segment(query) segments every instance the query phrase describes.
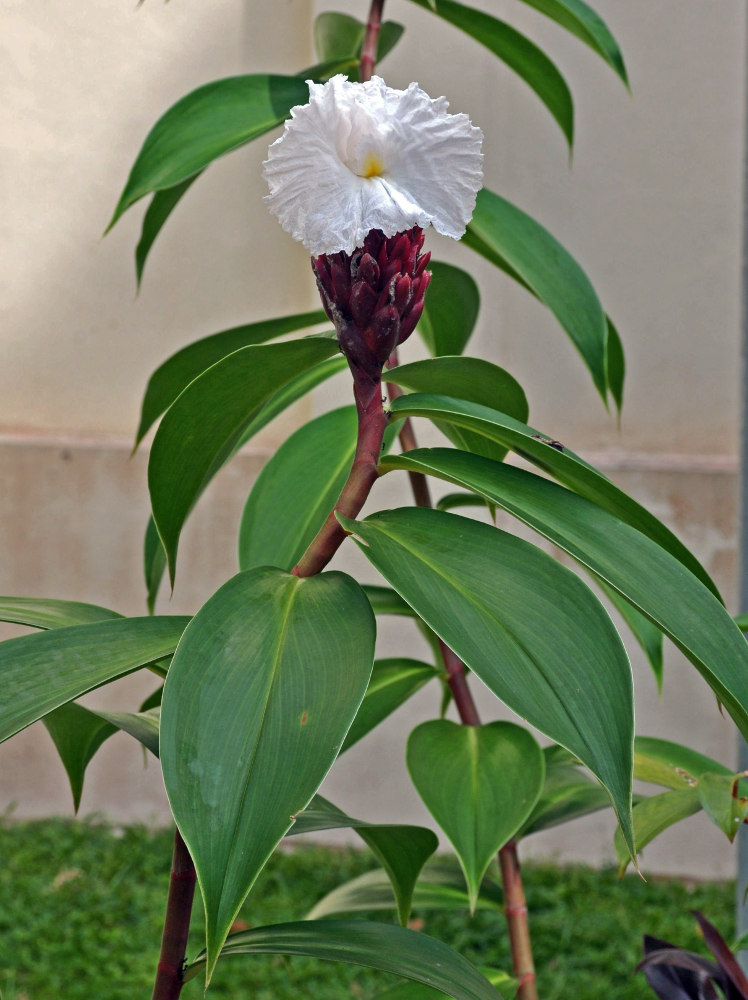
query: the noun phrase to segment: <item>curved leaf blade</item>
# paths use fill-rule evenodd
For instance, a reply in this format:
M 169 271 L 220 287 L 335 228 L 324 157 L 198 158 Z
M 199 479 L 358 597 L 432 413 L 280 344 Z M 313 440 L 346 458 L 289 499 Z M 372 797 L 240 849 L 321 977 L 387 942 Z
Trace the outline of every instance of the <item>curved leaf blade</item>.
M 0 703 L 0 741 L 4 740 L 64 704 L 98 687 L 172 653 L 190 618 L 181 616 L 158 616 L 141 618 L 120 618 L 82 625 L 76 625 L 7 640 L 0 645 L 0 687 L 14 693 L 12 698 Z
M 272 954 L 299 955 L 360 965 L 391 973 L 432 986 L 456 1000 L 501 1000 L 501 995 L 480 973 L 473 965 L 441 941 L 399 926 L 362 921 L 325 921 L 287 923 L 254 929 L 231 936 L 222 950 L 222 957 L 246 954 Z M 188 965 L 185 974 L 185 981 L 195 977 L 207 960 L 201 955 Z
M 724 607 L 704 585 L 673 556 L 642 533 L 581 496 L 529 472 L 453 449 L 418 450 L 382 460 L 382 468 L 396 467 L 432 474 L 478 492 L 552 541 L 616 591 L 671 638 L 707 681 L 741 730 L 748 736 L 748 645 Z
M 171 578 L 173 583 L 179 537 L 189 512 L 213 476 L 233 453 L 257 410 L 270 395 L 297 375 L 338 351 L 337 343 L 324 338 L 311 337 L 279 344 L 244 347 L 222 359 L 189 384 L 166 413 L 155 435 L 149 458 L 148 477 L 153 516 L 165 549 Z
M 80 804 L 86 768 L 99 748 L 116 730 L 113 725 L 82 706 L 70 701 L 44 717 L 43 722 L 55 745 L 68 777 L 73 798 L 74 810 L 77 815 Z
M 119 613 L 100 606 L 80 602 L 43 598 L 0 597 L 0 621 L 18 624 L 45 630 L 75 625 L 84 625 L 109 619 L 122 618 Z
M 292 107 L 308 101 L 308 87 L 300 78 L 265 74 L 255 74 L 226 78 L 203 85 L 181 99 L 158 120 L 147 136 L 134 164 L 108 227 L 109 230 L 127 209 L 145 195 L 179 185 L 199 172 L 215 159 L 274 128 L 287 117 Z
M 98 710 L 94 713 L 117 729 L 128 734 L 138 741 L 151 753 L 158 759 L 159 755 L 160 707 L 134 713 L 122 712 L 107 712 Z
M 332 572 L 302 580 L 274 568 L 260 568 L 233 576 L 198 612 L 175 653 L 164 689 L 161 717 L 161 759 L 165 785 L 177 824 L 194 861 L 206 909 L 208 981 L 234 918 L 267 859 L 316 790 L 332 764 L 366 690 L 373 661 L 375 626 L 371 609 L 356 582 L 344 574 Z
M 366 30 L 366 24 L 354 17 L 339 12 L 327 11 L 318 15 L 314 23 L 314 40 L 316 53 L 321 64 L 349 59 L 354 65 L 359 63 Z M 377 52 L 377 61 L 381 62 L 395 46 L 404 33 L 404 27 L 396 22 L 385 21 L 380 24 Z M 359 76 L 354 69 L 347 74 L 350 80 L 358 80 Z
M 416 790 L 453 845 L 461 864 L 469 890 L 470 908 L 474 910 L 483 876 L 494 856 L 511 838 L 528 818 L 542 790 L 545 769 L 542 751 L 528 730 L 512 723 L 498 722 L 477 726 L 459 725 L 448 720 L 434 720 L 419 725 L 410 735 L 407 748 L 407 766 Z
M 416 328 L 432 356 L 462 355 L 475 326 L 480 308 L 480 293 L 476 282 L 468 272 L 452 265 L 432 260 L 429 266 L 432 276 L 429 293 L 424 302 L 424 311 Z
M 163 226 L 181 199 L 195 180 L 202 174 L 201 170 L 180 183 L 162 190 L 155 191 L 144 216 L 141 231 L 141 236 L 135 250 L 136 280 L 138 289 L 140 289 L 146 261 L 157 236 Z
M 573 145 L 574 125 L 574 109 L 571 94 L 563 77 L 555 65 L 542 50 L 514 28 L 484 12 L 450 0 L 410 0 L 424 9 L 430 10 L 472 37 L 491 51 L 527 83 L 544 104 L 561 129 L 570 149 Z
M 690 748 L 674 742 L 654 737 L 637 736 L 635 740 L 634 764 L 635 768 L 635 777 L 640 780 L 674 789 L 681 789 L 685 787 L 694 787 L 697 781 L 706 773 L 720 774 L 726 776 L 732 774 L 731 770 L 713 759 Z
M 370 682 L 362 704 L 341 748 L 341 753 L 348 749 L 371 731 L 431 680 L 441 676 L 433 665 L 409 658 L 395 657 L 375 661 Z
M 575 766 L 571 765 L 547 766 L 545 781 L 541 794 L 531 814 L 516 835 L 518 839 L 553 827 L 610 807 L 610 798 L 603 787 L 589 778 Z
M 390 879 L 396 900 L 398 917 L 401 925 L 406 927 L 410 916 L 416 882 L 425 863 L 438 848 L 438 837 L 430 830 L 423 827 L 390 825 L 378 825 L 358 828 L 357 832 L 378 859 Z
M 440 511 L 416 508 L 380 512 L 358 522 L 339 517 L 371 563 L 477 676 L 518 715 L 578 756 L 608 789 L 629 844 L 633 843 L 630 818 L 633 757 L 633 688 L 628 659 L 615 628 L 597 599 L 577 576 L 528 543 L 490 526 Z
M 676 823 L 701 810 L 698 788 L 686 788 L 666 792 L 645 799 L 637 803 L 633 810 L 635 837 L 638 852 L 665 830 Z M 619 875 L 623 875 L 631 859 L 630 854 L 618 828 L 613 839 L 619 863 Z
M 244 570 L 263 565 L 272 565 L 290 571 L 296 564 L 332 510 L 346 481 L 353 461 L 357 438 L 357 417 L 355 406 L 347 406 L 324 414 L 307 423 L 289 437 L 263 467 L 250 493 L 242 515 L 239 532 L 239 567 Z
M 592 375 L 593 381 L 604 402 L 607 398 L 608 384 L 607 346 L 609 334 L 606 316 L 595 291 L 586 274 L 575 260 L 547 230 L 525 213 L 498 195 L 484 188 L 478 194 L 475 212 L 461 241 L 516 278 L 550 309 L 572 341 Z
M 375 615 L 389 615 L 405 617 L 416 617 L 413 610 L 400 596 L 396 591 L 391 588 L 379 585 L 364 584 L 363 589 Z

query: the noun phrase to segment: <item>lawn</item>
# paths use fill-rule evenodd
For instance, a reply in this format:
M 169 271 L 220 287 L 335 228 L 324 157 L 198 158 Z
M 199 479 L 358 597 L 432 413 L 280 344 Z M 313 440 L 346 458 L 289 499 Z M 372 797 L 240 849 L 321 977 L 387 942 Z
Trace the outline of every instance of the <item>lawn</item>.
M 116 831 L 100 823 L 59 821 L 0 824 L 0 1000 L 137 1000 L 150 998 L 173 839 L 169 831 L 151 831 L 139 826 Z M 632 976 L 644 930 L 702 951 L 689 910 L 700 909 L 730 938 L 733 930 L 733 887 L 725 883 L 684 884 L 674 879 L 644 882 L 634 874 L 619 882 L 614 871 L 529 864 L 524 867 L 541 1000 L 653 1000 L 641 975 Z M 395 982 L 395 978 L 355 967 L 302 959 L 242 957 L 220 964 L 207 998 L 239 1000 L 338 1000 L 349 997 L 368 1000 Z M 272 858 L 240 915 L 245 924 L 257 925 L 301 918 L 314 902 L 337 884 L 374 866 L 370 855 L 350 850 L 297 847 Z M 482 911 L 472 918 L 462 912 L 414 912 L 414 927 L 444 939 L 476 963 L 510 968 L 502 914 Z M 197 905 L 192 954 L 200 949 L 201 915 Z M 185 986 L 184 999 L 203 996 L 199 980 Z M 371 918 L 390 921 L 394 915 L 378 913 Z

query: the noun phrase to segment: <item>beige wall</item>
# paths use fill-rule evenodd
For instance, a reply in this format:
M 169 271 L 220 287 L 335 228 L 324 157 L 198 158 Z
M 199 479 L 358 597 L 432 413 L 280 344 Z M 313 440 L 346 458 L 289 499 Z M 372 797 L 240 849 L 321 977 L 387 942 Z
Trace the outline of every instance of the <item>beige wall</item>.
M 136 298 L 132 259 L 142 212 L 134 208 L 104 240 L 100 238 L 139 144 L 158 114 L 188 90 L 218 76 L 257 70 L 294 71 L 314 61 L 306 40 L 312 17 L 324 5 L 304 0 L 213 0 L 209 15 L 199 0 L 71 4 L 14 0 L 2 11 L 3 174 L 0 362 L 0 592 L 62 596 L 108 604 L 128 613 L 141 613 L 140 544 L 147 511 L 144 455 L 128 463 L 127 452 L 147 375 L 165 356 L 191 339 L 250 319 L 312 306 L 314 295 L 307 260 L 264 210 L 259 172 L 264 141 L 216 163 L 188 194 L 154 247 L 140 295 Z M 571 170 L 560 132 L 531 93 L 482 49 L 417 7 L 392 0 L 387 14 L 407 25 L 406 38 L 381 69 L 394 86 L 415 78 L 433 94 L 446 93 L 455 111 L 467 110 L 486 133 L 486 183 L 543 222 L 585 266 L 625 339 L 629 373 L 622 429 L 604 412 L 577 355 L 546 311 L 503 276 L 451 241 L 428 237 L 435 255 L 475 270 L 485 301 L 474 349 L 508 367 L 529 389 L 532 423 L 594 459 L 680 533 L 715 574 L 731 600 L 735 576 L 735 460 L 738 430 L 741 187 L 745 13 L 739 0 L 595 0 L 625 49 L 634 96 L 585 47 L 519 3 L 482 2 L 547 46 L 572 85 L 577 107 L 577 142 Z M 191 612 L 235 569 L 234 539 L 241 503 L 266 454 L 304 413 L 345 397 L 346 379 L 338 378 L 334 398 L 326 389 L 267 434 L 217 481 L 193 516 L 182 550 L 177 591 L 160 609 Z M 433 696 L 427 694 L 337 765 L 325 790 L 351 812 L 367 815 L 365 791 L 377 792 L 377 809 L 394 818 L 423 819 L 403 773 L 402 736 L 410 722 L 434 713 Z M 720 716 L 704 683 L 670 650 L 662 704 L 646 669 L 635 656 L 640 731 L 688 739 L 727 762 L 733 748 L 733 727 Z M 82 811 L 104 810 L 116 818 L 164 819 L 166 812 L 157 772 L 125 738 L 115 738 L 91 767 Z M 67 792 L 44 731 L 36 727 L 0 748 L 0 810 L 15 800 L 19 816 L 69 810 Z M 731 851 L 697 822 L 655 844 L 644 858 L 650 870 L 729 873 Z M 596 818 L 534 848 L 598 861 L 611 857 L 610 821 Z M 132 706 L 147 682 L 130 679 L 118 693 L 98 692 L 93 699 L 124 698 Z M 335 5 L 363 17 L 366 2 Z M 381 504 L 408 502 L 404 489 Z M 392 653 L 396 639 L 384 636 L 381 649 Z M 340 565 L 359 565 L 350 551 Z

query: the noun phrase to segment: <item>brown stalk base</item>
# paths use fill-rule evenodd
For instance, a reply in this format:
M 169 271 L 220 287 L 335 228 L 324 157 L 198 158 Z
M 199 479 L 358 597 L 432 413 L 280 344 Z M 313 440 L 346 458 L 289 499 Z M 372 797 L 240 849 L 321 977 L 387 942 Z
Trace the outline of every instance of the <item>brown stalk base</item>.
M 183 971 L 196 879 L 195 868 L 188 850 L 177 829 L 175 836 L 172 866 L 160 955 L 152 1000 L 177 1000 L 181 993 L 183 985 Z

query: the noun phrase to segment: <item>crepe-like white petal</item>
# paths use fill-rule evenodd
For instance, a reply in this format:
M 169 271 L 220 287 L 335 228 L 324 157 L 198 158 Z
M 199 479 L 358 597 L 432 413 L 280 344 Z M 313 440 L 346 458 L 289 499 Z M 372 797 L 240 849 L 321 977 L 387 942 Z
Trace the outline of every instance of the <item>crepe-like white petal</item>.
M 465 114 L 449 115 L 446 98 L 432 99 L 414 82 L 405 90 L 390 89 L 378 76 L 363 84 L 352 83 L 340 74 L 321 86 L 310 81 L 310 103 L 293 108 L 282 136 L 270 146 L 263 170 L 271 192 L 265 199 L 283 227 L 314 255 L 352 251 L 362 245 L 368 232 L 378 228 L 388 237 L 413 227 L 433 225 L 438 232 L 458 239 L 466 231 L 482 181 L 482 133 Z

